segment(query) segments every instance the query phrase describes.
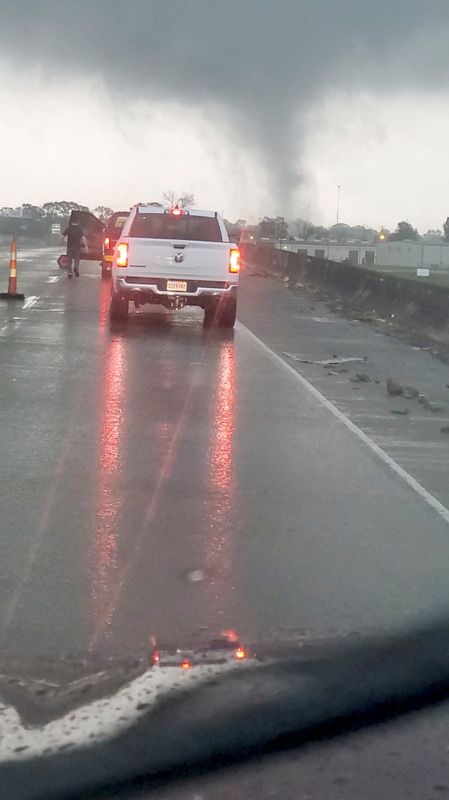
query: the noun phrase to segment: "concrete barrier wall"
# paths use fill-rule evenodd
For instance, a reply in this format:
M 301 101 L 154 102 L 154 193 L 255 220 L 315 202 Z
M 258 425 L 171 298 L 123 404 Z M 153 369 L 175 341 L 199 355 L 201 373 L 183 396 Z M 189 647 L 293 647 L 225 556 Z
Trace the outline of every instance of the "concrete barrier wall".
M 259 245 L 245 244 L 241 246 L 243 260 L 257 269 L 289 278 L 292 287 L 298 282 L 322 289 L 332 295 L 337 296 L 361 309 L 370 309 L 382 315 L 391 314 L 411 320 L 422 321 L 435 327 L 442 327 L 449 324 L 449 289 L 374 272 L 364 268 L 279 250 Z

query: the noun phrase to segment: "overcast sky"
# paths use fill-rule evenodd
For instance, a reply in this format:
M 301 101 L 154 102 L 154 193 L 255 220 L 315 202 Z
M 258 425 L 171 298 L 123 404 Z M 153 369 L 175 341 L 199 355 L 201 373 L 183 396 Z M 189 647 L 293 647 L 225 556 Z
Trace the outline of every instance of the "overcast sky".
M 200 206 L 221 209 L 229 219 L 279 213 L 329 224 L 335 221 L 337 184 L 342 184 L 340 220 L 393 228 L 399 219 L 407 219 L 422 230 L 440 226 L 449 213 L 448 180 L 449 0 L 147 0 L 0 0 L 0 206 L 61 199 L 119 207 L 160 198 L 165 189 L 193 191 Z

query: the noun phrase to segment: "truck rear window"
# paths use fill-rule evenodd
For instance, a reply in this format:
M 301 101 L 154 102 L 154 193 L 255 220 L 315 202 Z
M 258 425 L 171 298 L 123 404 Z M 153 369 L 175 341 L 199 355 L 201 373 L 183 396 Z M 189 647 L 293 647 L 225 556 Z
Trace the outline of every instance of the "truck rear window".
M 108 221 L 106 227 L 106 234 L 112 236 L 119 236 L 127 219 L 130 214 L 114 214 Z
M 129 234 L 130 237 L 211 242 L 222 242 L 222 236 L 218 220 L 214 217 L 205 217 L 197 215 L 184 215 L 177 217 L 165 213 L 153 214 L 137 213 L 132 224 Z

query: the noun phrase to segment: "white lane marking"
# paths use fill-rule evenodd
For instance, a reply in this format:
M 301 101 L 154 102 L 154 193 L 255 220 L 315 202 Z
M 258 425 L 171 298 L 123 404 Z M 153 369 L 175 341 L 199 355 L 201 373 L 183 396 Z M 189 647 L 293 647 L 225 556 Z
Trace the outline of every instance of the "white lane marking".
M 26 309 L 31 307 L 39 300 L 39 296 L 30 296 L 24 303 L 22 307 L 22 309 Z
M 332 403 L 302 375 L 247 328 L 239 321 L 236 325 L 237 330 L 261 349 L 276 365 L 281 366 L 307 390 L 350 431 L 366 445 L 430 506 L 434 509 L 445 522 L 449 524 L 449 510 L 404 469 L 377 444 Z

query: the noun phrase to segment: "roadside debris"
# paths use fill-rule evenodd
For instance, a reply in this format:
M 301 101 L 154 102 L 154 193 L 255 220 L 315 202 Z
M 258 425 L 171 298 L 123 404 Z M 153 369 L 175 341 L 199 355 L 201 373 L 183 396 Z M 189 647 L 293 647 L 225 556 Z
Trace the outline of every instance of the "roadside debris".
M 446 411 L 446 407 L 443 405 L 429 400 L 425 394 L 419 393 L 417 399 L 418 401 L 423 407 L 432 412 L 442 412 Z
M 401 415 L 405 416 L 410 414 L 410 413 L 409 409 L 391 409 L 391 413 L 397 415 Z
M 419 395 L 420 394 L 418 390 L 414 387 L 410 386 L 406 386 L 404 389 L 403 396 L 407 399 L 416 399 Z
M 404 393 L 404 388 L 399 384 L 394 381 L 388 377 L 386 386 L 388 394 L 391 396 L 402 396 Z
M 366 322 L 375 322 L 376 319 L 372 312 L 366 312 L 362 313 L 358 312 L 352 312 L 349 318 L 353 321 Z
M 447 411 L 445 406 L 435 402 L 428 402 L 427 409 L 435 413 L 439 412 L 443 412 Z
M 328 372 L 328 375 L 338 375 L 343 374 L 348 372 L 348 368 L 343 366 L 339 367 L 336 367 Z
M 359 383 L 370 383 L 372 380 L 369 375 L 363 373 L 361 374 L 357 374 L 349 380 L 352 382 Z
M 334 358 L 325 360 L 315 360 L 306 358 L 299 354 L 295 354 L 284 351 L 283 355 L 299 363 L 317 365 L 325 367 L 332 367 L 355 362 L 362 363 L 367 363 L 367 357 Z
M 194 583 L 203 581 L 205 579 L 205 575 L 203 571 L 201 570 L 194 570 L 186 574 L 186 580 L 190 583 Z

